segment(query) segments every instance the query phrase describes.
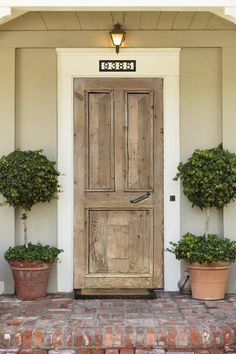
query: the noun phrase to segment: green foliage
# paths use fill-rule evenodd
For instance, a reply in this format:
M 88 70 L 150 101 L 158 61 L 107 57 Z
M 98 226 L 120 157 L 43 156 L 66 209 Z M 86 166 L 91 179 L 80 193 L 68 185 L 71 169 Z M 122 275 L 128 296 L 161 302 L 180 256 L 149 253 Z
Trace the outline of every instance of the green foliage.
M 236 154 L 231 153 L 223 148 L 221 144 L 218 147 L 207 150 L 195 150 L 191 157 L 187 161 L 186 163 L 179 163 L 178 168 L 178 172 L 174 180 L 181 179 L 183 186 L 183 192 L 192 204 L 198 206 L 200 209 L 213 207 L 222 208 L 235 199 L 236 195 Z
M 25 245 L 21 245 L 13 247 L 11 247 L 5 252 L 4 256 L 7 261 L 19 261 L 40 262 L 44 262 L 49 263 L 53 262 L 58 261 L 58 256 L 63 250 L 47 245 L 43 245 L 39 243 L 35 245 L 30 243 L 29 243 L 27 248 Z
M 166 250 L 175 254 L 177 260 L 182 259 L 189 263 L 195 262 L 202 263 L 213 263 L 219 261 L 234 262 L 236 258 L 236 241 L 232 241 L 226 238 L 222 239 L 217 236 L 213 234 L 209 234 L 207 240 L 205 236 L 197 236 L 190 233 L 186 233 L 179 242 L 170 242 L 170 247 Z
M 55 161 L 50 161 L 42 154 L 42 150 L 34 151 L 26 151 L 16 150 L 8 155 L 0 157 L 0 192 L 5 199 L 5 202 L 11 206 L 16 207 L 20 207 L 26 211 L 30 211 L 33 205 L 39 202 L 49 202 L 59 190 L 58 179 L 59 174 L 55 168 Z
M 28 244 L 27 235 L 27 212 L 30 211 L 33 205 L 40 202 L 49 202 L 59 190 L 58 179 L 59 173 L 55 168 L 55 161 L 50 161 L 42 154 L 42 150 L 34 151 L 25 151 L 17 150 L 5 156 L 0 157 L 0 193 L 5 199 L 4 203 L 14 207 L 19 207 L 23 210 L 21 218 L 24 225 L 24 235 L 25 245 L 10 247 L 5 253 L 5 259 L 9 261 L 13 260 L 24 261 L 49 262 L 55 262 L 58 258 L 58 254 L 63 251 L 55 247 L 43 246 L 40 243 L 36 245 Z

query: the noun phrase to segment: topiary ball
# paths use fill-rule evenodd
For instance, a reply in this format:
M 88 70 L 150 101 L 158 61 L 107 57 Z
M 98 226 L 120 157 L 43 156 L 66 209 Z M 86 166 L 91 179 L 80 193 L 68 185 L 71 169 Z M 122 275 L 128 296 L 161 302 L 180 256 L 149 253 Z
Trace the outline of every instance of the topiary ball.
M 34 151 L 25 151 L 17 150 L 5 156 L 0 157 L 0 192 L 6 200 L 4 202 L 14 207 L 20 207 L 28 212 L 31 209 L 33 205 L 39 202 L 49 202 L 59 190 L 58 179 L 59 174 L 55 167 L 55 161 L 48 160 L 47 157 L 42 154 L 42 150 Z
M 178 168 L 178 172 L 175 178 L 176 181 L 179 177 L 183 186 L 183 193 L 194 206 L 197 206 L 202 209 L 211 207 L 222 208 L 235 199 L 236 195 L 236 154 L 231 153 L 223 148 L 221 144 L 218 147 L 206 150 L 195 150 L 186 163 L 179 163 Z

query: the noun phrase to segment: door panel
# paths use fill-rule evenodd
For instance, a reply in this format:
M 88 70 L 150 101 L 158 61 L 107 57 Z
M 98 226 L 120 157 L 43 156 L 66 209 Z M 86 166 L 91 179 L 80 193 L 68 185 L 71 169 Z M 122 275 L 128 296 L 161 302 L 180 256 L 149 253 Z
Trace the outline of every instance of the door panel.
M 163 178 L 162 107 L 162 79 L 74 79 L 75 149 L 75 187 L 74 284 L 75 288 L 128 288 L 163 287 Z M 143 195 L 146 196 L 147 191 L 151 195 L 135 204 L 130 202 Z
M 148 190 L 152 190 L 153 186 L 152 184 L 153 178 L 153 134 L 153 92 L 142 93 L 138 92 L 128 93 L 126 94 L 127 138 L 127 148 L 126 152 L 127 168 L 127 190 L 138 190 L 143 191 Z
M 86 133 L 87 137 L 87 149 L 88 154 L 87 161 L 87 186 L 88 190 L 114 190 L 114 173 L 113 169 L 114 163 L 113 129 L 113 97 L 112 92 L 90 92 L 87 96 L 87 129 Z
M 107 274 L 111 273 L 128 274 L 151 274 L 150 263 L 152 248 L 150 244 L 150 232 L 149 228 L 150 224 L 150 210 L 128 210 L 124 211 L 118 210 L 90 210 L 88 214 L 89 230 L 89 274 L 94 273 L 101 273 L 105 272 Z

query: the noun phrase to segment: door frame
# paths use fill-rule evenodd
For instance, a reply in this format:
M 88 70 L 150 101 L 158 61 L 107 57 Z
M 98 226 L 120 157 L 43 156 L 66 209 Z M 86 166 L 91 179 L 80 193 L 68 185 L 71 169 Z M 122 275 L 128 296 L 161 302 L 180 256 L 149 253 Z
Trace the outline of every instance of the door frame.
M 73 160 L 74 156 L 73 105 L 73 77 L 89 78 L 93 77 L 100 78 L 108 77 L 113 78 L 142 78 L 163 78 L 163 120 L 164 132 L 163 136 L 164 152 L 164 248 L 168 247 L 169 241 L 178 241 L 180 237 L 180 183 L 173 181 L 176 171 L 176 167 L 180 160 L 180 150 L 179 143 L 180 139 L 179 116 L 179 62 L 180 48 L 150 49 L 144 48 L 133 49 L 123 48 L 119 54 L 119 60 L 126 59 L 136 60 L 136 72 L 99 72 L 99 59 L 118 59 L 113 48 L 107 49 L 93 49 L 81 48 L 77 49 L 57 48 L 58 106 L 58 168 L 61 173 L 59 180 L 62 190 L 58 203 L 58 247 L 64 249 L 58 268 L 57 279 L 57 291 L 66 292 L 73 290 L 73 272 L 74 204 L 74 171 Z M 180 263 L 169 252 L 164 252 L 164 291 L 177 291 L 177 282 L 180 277 Z M 171 201 L 170 196 L 175 196 L 175 201 Z

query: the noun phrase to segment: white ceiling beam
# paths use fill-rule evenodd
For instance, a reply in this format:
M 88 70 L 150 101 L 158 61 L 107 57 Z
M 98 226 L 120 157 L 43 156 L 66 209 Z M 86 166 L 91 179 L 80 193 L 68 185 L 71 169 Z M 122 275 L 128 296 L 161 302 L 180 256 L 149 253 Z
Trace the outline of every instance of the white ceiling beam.
M 236 6 L 231 6 L 229 7 L 225 7 L 221 9 L 212 9 L 211 12 L 220 17 L 235 24 L 236 24 Z
M 235 25 L 236 23 L 236 6 L 234 7 L 225 7 L 224 11 L 224 15 L 226 19 L 234 23 Z
M 1 6 L 0 9 L 0 25 L 1 25 L 22 15 L 28 11 L 25 11 L 17 9 L 11 9 L 11 10 L 10 14 L 9 14 L 2 16 L 1 15 Z
M 10 16 L 11 14 L 11 7 L 7 6 L 0 6 L 0 19 L 5 18 L 3 17 Z
M 157 9 L 161 7 L 166 8 L 182 8 L 184 11 L 184 8 L 194 8 L 201 7 L 205 8 L 209 7 L 216 8 L 231 7 L 236 6 L 236 0 L 120 0 L 117 4 L 117 0 L 80 0 L 82 1 L 74 0 L 1 0 L 1 6 L 18 7 L 23 7 L 27 8 L 37 7 L 38 9 L 46 7 L 47 8 L 51 7 L 55 9 L 60 7 L 67 8 L 73 7 L 82 9 L 92 7 L 96 7 L 105 9 L 124 8 L 135 9 L 146 8 Z

